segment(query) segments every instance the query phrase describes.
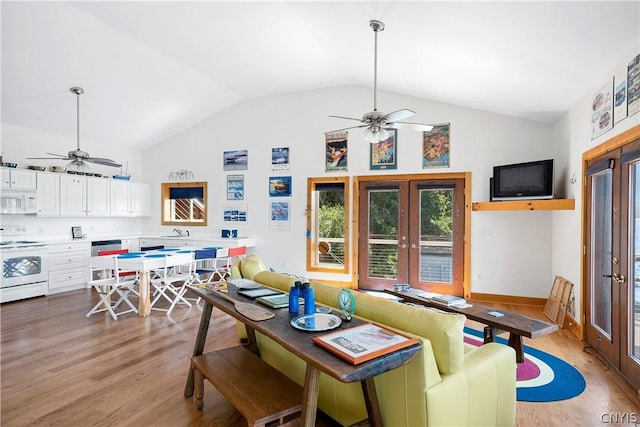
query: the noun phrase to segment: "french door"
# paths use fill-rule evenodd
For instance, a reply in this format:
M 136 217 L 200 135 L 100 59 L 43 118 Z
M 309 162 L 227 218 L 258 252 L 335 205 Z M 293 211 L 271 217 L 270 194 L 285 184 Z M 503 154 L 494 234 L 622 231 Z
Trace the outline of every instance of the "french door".
M 585 330 L 587 342 L 630 381 L 636 388 L 640 387 L 640 141 L 636 141 L 587 162 L 587 187 L 586 198 L 587 206 L 586 273 L 587 287 L 586 291 Z
M 397 283 L 410 283 L 412 287 L 444 294 L 463 295 L 464 202 L 464 179 L 435 180 L 418 179 L 410 180 L 367 181 L 359 183 L 358 220 L 358 288 L 380 290 Z

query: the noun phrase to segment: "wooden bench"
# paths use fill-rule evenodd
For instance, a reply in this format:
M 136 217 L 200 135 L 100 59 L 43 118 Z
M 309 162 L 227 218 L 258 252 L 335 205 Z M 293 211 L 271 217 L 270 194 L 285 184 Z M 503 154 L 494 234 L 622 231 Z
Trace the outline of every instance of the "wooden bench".
M 204 392 L 204 378 L 208 379 L 211 383 L 246 419 L 249 426 L 297 425 L 300 417 L 303 392 L 302 387 L 249 351 L 241 346 L 237 346 L 196 356 L 191 359 L 191 365 L 194 369 L 194 401 L 196 408 L 202 409 Z

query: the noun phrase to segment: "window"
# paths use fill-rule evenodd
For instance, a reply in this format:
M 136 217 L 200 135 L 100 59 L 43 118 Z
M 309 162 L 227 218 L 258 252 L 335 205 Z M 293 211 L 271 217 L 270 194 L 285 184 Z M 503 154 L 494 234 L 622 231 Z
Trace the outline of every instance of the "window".
M 161 225 L 176 225 L 207 226 L 207 214 L 206 210 L 207 202 L 207 182 L 180 182 L 178 183 L 162 183 L 162 212 Z
M 349 257 L 348 245 L 349 239 L 349 177 L 334 177 L 330 178 L 308 178 L 307 221 L 307 270 L 340 273 L 348 273 Z

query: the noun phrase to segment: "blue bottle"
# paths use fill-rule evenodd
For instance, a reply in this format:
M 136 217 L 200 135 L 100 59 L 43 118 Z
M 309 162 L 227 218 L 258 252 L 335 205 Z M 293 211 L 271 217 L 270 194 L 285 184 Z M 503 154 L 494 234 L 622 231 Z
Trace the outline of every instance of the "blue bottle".
M 304 292 L 303 290 L 304 306 L 304 314 L 315 314 L 315 296 L 314 292 L 309 283 L 304 283 L 303 286 Z
M 301 282 L 295 282 L 294 286 L 290 287 L 289 300 L 289 313 L 296 314 L 296 316 L 299 312 L 299 300 L 301 289 Z

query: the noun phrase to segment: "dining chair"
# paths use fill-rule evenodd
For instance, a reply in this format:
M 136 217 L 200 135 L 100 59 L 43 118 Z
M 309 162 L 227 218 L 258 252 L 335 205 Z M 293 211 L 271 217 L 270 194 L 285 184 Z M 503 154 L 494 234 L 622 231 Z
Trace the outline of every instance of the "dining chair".
M 118 257 L 121 255 L 111 255 L 113 258 L 113 267 L 111 271 L 110 276 L 90 281 L 89 284 L 98 294 L 100 298 L 99 302 L 87 313 L 86 317 L 90 317 L 92 314 L 107 311 L 115 321 L 120 315 L 132 312 L 139 313 L 134 304 L 128 298 L 136 283 L 135 276 L 129 275 L 121 276 L 121 271 L 118 265 Z M 128 306 L 129 310 L 117 311 L 118 307 L 123 303 Z M 117 300 L 114 300 L 117 295 Z
M 181 265 L 173 266 L 169 265 L 168 260 L 171 255 L 169 253 L 164 254 L 165 264 L 164 268 L 157 271 L 159 277 L 151 279 L 151 284 L 155 290 L 153 299 L 151 302 L 151 310 L 164 311 L 169 315 L 178 303 L 188 305 L 189 307 L 193 306 L 185 296 L 188 289 L 187 286 L 195 282 L 195 260 L 193 251 L 188 251 L 192 254 L 190 262 Z M 162 308 L 157 306 L 160 300 L 165 300 L 170 304 L 169 308 Z
M 237 247 L 232 247 L 228 248 L 228 251 L 226 263 L 224 267 L 224 272 L 225 276 L 230 275 L 231 267 L 236 259 L 245 259 L 247 250 L 246 246 L 239 246 Z
M 98 256 L 103 256 L 116 255 L 127 254 L 129 253 L 129 249 L 118 249 L 116 250 L 108 250 L 98 251 Z M 138 278 L 138 272 L 136 271 L 120 271 L 119 273 L 120 277 L 127 276 L 135 276 L 135 280 L 139 279 Z
M 223 273 L 218 266 L 218 263 L 225 260 L 228 256 L 228 248 L 216 247 L 203 247 L 205 248 L 195 250 L 196 276 L 197 283 L 209 283 L 223 279 Z M 206 275 L 206 280 L 200 279 Z

